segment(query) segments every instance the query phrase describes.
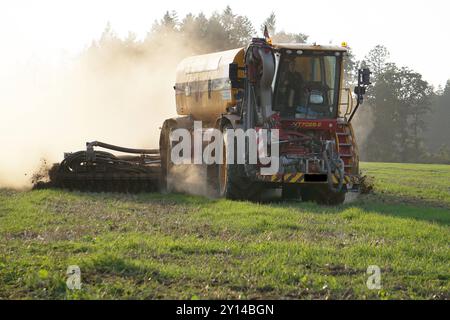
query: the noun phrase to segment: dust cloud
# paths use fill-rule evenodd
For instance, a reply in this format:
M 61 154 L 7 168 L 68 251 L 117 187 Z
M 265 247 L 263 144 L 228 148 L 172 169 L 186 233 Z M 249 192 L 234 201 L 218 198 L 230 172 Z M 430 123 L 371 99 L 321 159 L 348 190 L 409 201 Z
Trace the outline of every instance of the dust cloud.
M 374 123 L 375 117 L 374 118 L 373 108 L 366 102 L 361 105 L 355 114 L 354 118 L 352 119 L 352 123 L 355 134 L 356 140 L 360 154 L 360 159 L 367 159 L 366 154 L 364 154 L 366 147 L 367 140 L 374 127 Z
M 170 172 L 168 182 L 171 190 L 182 193 L 187 193 L 189 194 L 206 196 L 211 198 L 214 196 L 207 191 L 211 191 L 207 189 L 206 170 L 206 165 L 181 165 L 177 166 L 173 166 Z
M 91 52 L 69 60 L 57 66 L 41 61 L 32 61 L 26 64 L 10 66 L 9 70 L 2 70 L 0 76 L 0 187 L 22 188 L 31 186 L 32 174 L 38 170 L 43 158 L 49 163 L 62 161 L 64 152 L 83 150 L 87 141 L 97 140 L 123 146 L 141 148 L 158 148 L 160 127 L 165 119 L 176 115 L 173 87 L 175 80 L 175 68 L 179 61 L 193 52 L 178 41 L 166 36 L 163 42 L 142 46 L 137 50 L 123 50 L 112 46 L 111 50 L 91 48 Z

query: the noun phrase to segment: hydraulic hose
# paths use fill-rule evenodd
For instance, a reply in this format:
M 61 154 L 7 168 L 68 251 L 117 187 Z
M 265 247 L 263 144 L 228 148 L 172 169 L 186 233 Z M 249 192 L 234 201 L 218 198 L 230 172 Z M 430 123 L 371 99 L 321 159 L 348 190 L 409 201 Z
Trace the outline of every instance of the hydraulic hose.
M 87 142 L 86 144 L 88 148 L 93 147 L 99 147 L 103 148 L 120 152 L 136 154 L 159 154 L 159 149 L 135 149 L 122 147 L 109 144 L 97 141 L 92 141 L 94 142 Z

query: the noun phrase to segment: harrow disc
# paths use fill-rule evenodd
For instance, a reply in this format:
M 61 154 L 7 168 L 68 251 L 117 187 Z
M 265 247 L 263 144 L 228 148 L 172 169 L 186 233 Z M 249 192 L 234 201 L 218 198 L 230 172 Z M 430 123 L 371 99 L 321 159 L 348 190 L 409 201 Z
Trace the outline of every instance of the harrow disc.
M 65 188 L 71 190 L 78 190 L 94 192 L 118 192 L 133 193 L 155 191 L 159 190 L 160 171 L 159 156 L 152 156 L 149 161 L 141 156 L 120 158 L 110 153 L 101 151 L 92 151 L 89 155 L 87 151 L 79 151 L 67 155 L 63 161 L 52 168 L 49 173 L 50 185 L 54 187 Z

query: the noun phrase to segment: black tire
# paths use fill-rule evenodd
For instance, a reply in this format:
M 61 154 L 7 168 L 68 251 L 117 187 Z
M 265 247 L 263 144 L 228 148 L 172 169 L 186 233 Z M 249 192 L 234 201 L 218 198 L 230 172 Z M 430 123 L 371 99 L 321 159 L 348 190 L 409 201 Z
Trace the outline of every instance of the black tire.
M 286 184 L 282 186 L 282 199 L 287 200 L 293 200 L 300 199 L 301 195 L 300 196 L 300 191 L 298 186 L 294 184 L 293 185 L 287 184 Z
M 327 194 L 323 196 L 322 201 L 321 203 L 327 205 L 339 205 L 344 203 L 345 199 L 346 192 L 340 191 L 341 192 L 336 192 L 328 191 L 328 193 Z
M 171 192 L 170 181 L 170 172 L 172 165 L 170 158 L 170 154 L 171 150 L 170 145 L 170 133 L 171 129 L 170 124 L 168 121 L 165 121 L 161 130 L 159 145 L 160 149 L 161 165 L 160 188 L 162 192 Z
M 215 169 L 215 175 L 217 178 L 216 185 L 218 197 L 234 200 L 245 200 L 256 201 L 261 200 L 260 197 L 264 186 L 260 182 L 253 181 L 246 175 L 244 165 L 234 163 L 234 164 L 226 163 L 226 147 L 224 143 L 223 155 L 224 159 L 223 164 L 220 164 L 212 166 L 209 172 L 213 175 Z M 226 124 L 222 129 L 223 133 L 228 129 L 232 129 L 231 124 Z
M 314 185 L 309 186 L 305 186 L 300 190 L 302 201 L 312 201 L 324 205 L 338 205 L 342 204 L 345 200 L 345 196 L 346 192 L 345 191 L 335 192 L 329 190 L 327 186 L 321 185 L 318 186 Z
M 225 185 L 221 185 L 219 182 L 219 196 L 228 199 L 237 200 L 261 201 L 261 194 L 263 190 L 262 184 L 251 180 L 245 176 L 243 165 L 233 164 L 227 164 L 227 176 Z

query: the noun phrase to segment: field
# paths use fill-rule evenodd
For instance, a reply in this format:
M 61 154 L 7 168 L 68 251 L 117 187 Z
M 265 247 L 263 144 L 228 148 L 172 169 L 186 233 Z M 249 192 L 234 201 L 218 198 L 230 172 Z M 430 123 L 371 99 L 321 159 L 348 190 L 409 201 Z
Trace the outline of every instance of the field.
M 195 299 L 220 298 L 347 299 L 450 299 L 450 165 L 428 165 L 363 163 L 363 171 L 375 179 L 374 192 L 337 207 L 319 206 L 313 203 L 279 202 L 260 204 L 222 200 L 212 200 L 197 196 L 149 194 L 134 195 L 81 193 L 56 190 L 22 191 L 0 189 L 0 298 L 7 299 Z M 68 265 L 79 265 L 81 272 L 81 290 L 69 290 L 66 285 Z M 370 264 L 381 268 L 381 289 L 368 289 L 366 282 L 370 275 L 365 272 Z

